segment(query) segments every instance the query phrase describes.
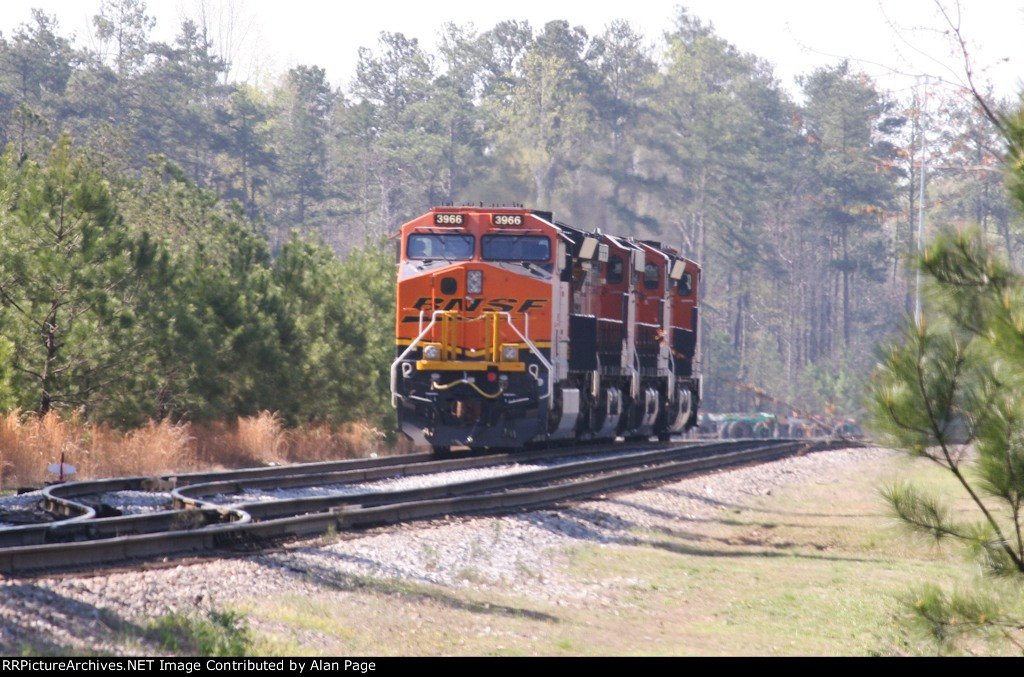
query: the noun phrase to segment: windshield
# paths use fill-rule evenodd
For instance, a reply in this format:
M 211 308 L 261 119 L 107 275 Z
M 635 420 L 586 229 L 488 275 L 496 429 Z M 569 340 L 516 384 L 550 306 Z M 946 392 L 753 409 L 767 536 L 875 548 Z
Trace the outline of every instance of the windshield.
M 484 235 L 481 242 L 482 256 L 483 260 L 502 261 L 549 261 L 551 256 L 550 239 L 544 236 L 508 235 Z
M 474 236 L 466 234 L 411 234 L 407 240 L 406 258 L 423 260 L 430 259 L 463 260 L 472 259 L 474 250 Z

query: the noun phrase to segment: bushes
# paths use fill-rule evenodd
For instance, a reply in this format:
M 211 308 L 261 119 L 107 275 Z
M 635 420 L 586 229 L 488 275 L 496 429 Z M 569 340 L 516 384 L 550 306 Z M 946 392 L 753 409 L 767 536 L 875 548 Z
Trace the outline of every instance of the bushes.
M 286 425 L 366 420 L 381 426 L 389 416 L 385 373 L 391 353 L 394 265 L 383 244 L 371 243 L 342 262 L 322 244 L 293 236 L 275 259 L 259 229 L 238 210 L 197 187 L 166 162 L 157 158 L 150 176 L 140 183 L 102 174 L 63 136 L 47 163 L 17 162 L 9 152 L 0 165 L 0 337 L 0 406 L 47 413 L 51 409 L 122 428 L 144 426 L 149 421 L 219 421 L 276 411 Z

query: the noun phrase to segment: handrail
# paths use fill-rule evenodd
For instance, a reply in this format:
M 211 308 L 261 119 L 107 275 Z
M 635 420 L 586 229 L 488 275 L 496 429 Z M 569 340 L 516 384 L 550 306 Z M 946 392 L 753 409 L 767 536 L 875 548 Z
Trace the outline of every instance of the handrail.
M 511 313 L 505 312 L 499 312 L 498 314 L 504 316 L 507 320 L 509 325 L 513 330 L 527 345 L 531 351 L 545 367 L 547 371 L 547 386 L 548 394 L 539 398 L 544 400 L 544 397 L 553 398 L 554 387 L 553 368 L 551 362 L 547 360 L 544 356 L 531 340 L 513 324 Z
M 439 317 L 447 318 L 453 311 L 435 310 L 431 314 L 431 318 L 429 324 L 421 329 L 418 335 L 394 361 L 391 366 L 391 400 L 393 409 L 398 407 L 398 401 L 397 391 L 399 366 L 407 356 L 424 338 L 436 324 Z M 547 371 L 547 393 L 539 399 L 553 398 L 554 387 L 553 376 L 553 367 L 551 363 L 528 337 L 528 336 L 515 325 L 510 312 L 499 311 L 491 313 L 494 317 L 502 317 L 507 321 L 509 326 L 526 345 L 531 352 L 541 363 Z M 459 321 L 472 321 L 484 319 L 484 316 L 470 318 L 458 318 Z M 422 310 L 421 312 L 420 326 L 422 327 Z
M 391 367 L 391 397 L 392 407 L 397 409 L 398 403 L 398 397 L 396 393 L 398 382 L 398 371 L 399 365 L 433 327 L 437 319 L 438 313 L 442 313 L 445 311 L 433 311 L 430 322 L 426 327 L 421 330 L 419 334 L 401 354 L 396 358 Z

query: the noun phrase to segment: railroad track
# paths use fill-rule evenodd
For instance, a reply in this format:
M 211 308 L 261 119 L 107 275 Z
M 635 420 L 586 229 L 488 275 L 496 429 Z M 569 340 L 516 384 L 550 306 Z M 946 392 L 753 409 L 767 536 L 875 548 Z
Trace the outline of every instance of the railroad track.
M 93 497 L 111 492 L 141 489 L 150 478 L 125 478 L 53 485 L 44 490 L 44 508 L 67 518 L 57 522 L 0 529 L 0 573 L 11 575 L 73 569 L 88 569 L 133 561 L 257 549 L 291 539 L 440 516 L 507 512 L 597 496 L 604 493 L 700 471 L 769 460 L 801 452 L 851 444 L 802 440 L 732 440 L 706 443 L 607 445 L 511 454 L 475 455 L 439 460 L 427 454 L 178 475 L 169 510 L 142 515 L 98 516 Z M 479 479 L 452 482 L 413 489 L 369 490 L 312 497 L 240 502 L 229 499 L 253 490 L 365 483 L 380 479 L 539 461 L 550 462 L 550 467 Z

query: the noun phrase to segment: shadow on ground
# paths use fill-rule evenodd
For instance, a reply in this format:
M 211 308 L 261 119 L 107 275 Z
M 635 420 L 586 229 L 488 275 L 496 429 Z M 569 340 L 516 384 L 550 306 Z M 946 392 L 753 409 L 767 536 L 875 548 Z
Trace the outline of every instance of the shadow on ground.
M 342 572 L 326 564 L 310 562 L 297 562 L 295 557 L 290 555 L 287 560 L 280 561 L 272 556 L 264 557 L 262 565 L 280 570 L 329 590 L 357 593 L 361 592 L 395 596 L 419 602 L 433 603 L 452 609 L 479 614 L 523 618 L 558 624 L 559 618 L 550 614 L 526 608 L 463 599 L 445 592 L 436 584 L 426 581 L 422 583 L 409 583 L 387 574 L 389 567 L 373 559 L 343 553 L 321 550 L 317 552 L 318 558 L 328 557 L 342 563 L 359 563 L 380 571 L 383 575 L 366 576 Z

